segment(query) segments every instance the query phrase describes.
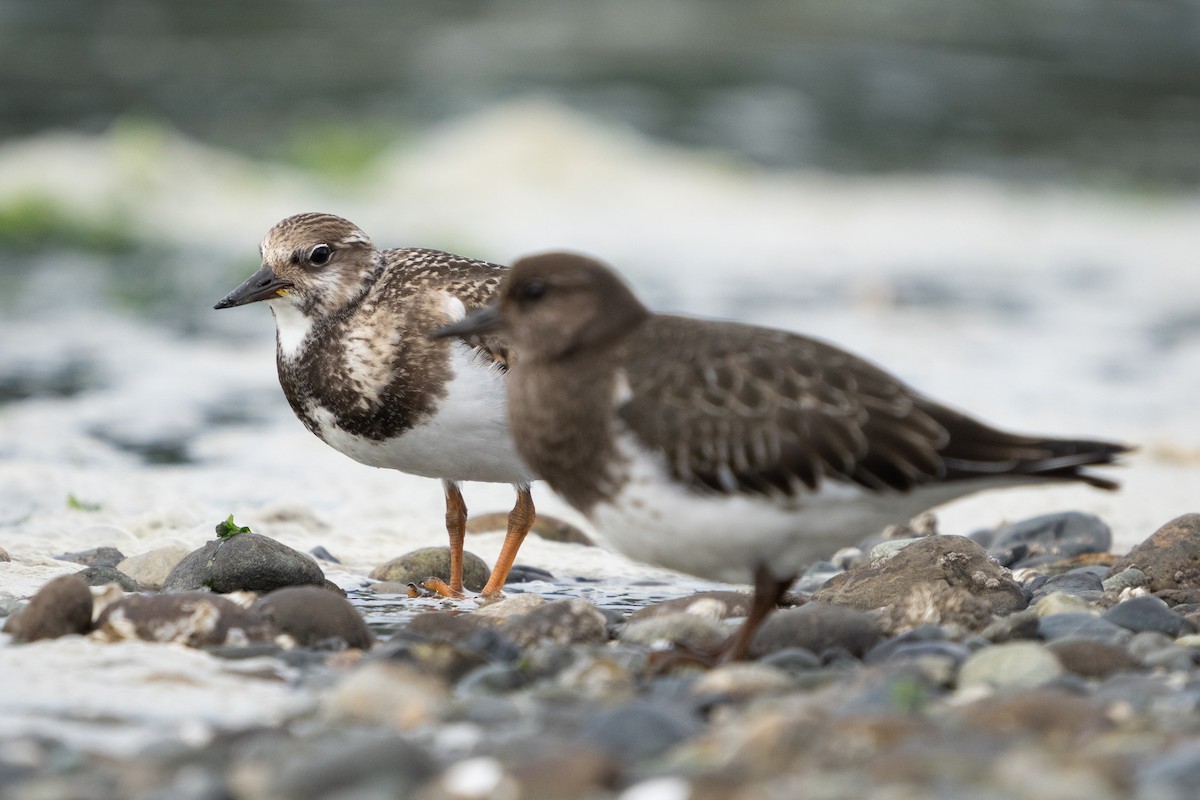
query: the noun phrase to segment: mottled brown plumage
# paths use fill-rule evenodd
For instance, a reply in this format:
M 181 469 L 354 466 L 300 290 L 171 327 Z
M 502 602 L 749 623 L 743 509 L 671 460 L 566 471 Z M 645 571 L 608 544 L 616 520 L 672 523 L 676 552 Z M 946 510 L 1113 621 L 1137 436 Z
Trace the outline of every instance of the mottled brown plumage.
M 427 334 L 492 299 L 505 267 L 420 247 L 378 251 L 368 236 L 346 219 L 326 214 L 302 214 L 282 220 L 269 231 L 261 246 L 262 268 L 216 306 L 225 308 L 262 300 L 270 305 L 277 324 L 277 370 L 287 402 L 306 427 L 331 446 L 363 463 L 442 479 L 446 488 L 448 528 L 453 552 L 451 590 L 460 592 L 462 535 L 466 512 L 457 483 L 467 480 L 512 482 L 518 489 L 518 506 L 510 520 L 510 536 L 486 592 L 498 592 L 533 513 L 528 491 L 532 475 L 512 449 L 503 420 L 503 380 L 511 357 L 507 347 L 497 336 L 476 337 L 465 345 L 432 341 Z

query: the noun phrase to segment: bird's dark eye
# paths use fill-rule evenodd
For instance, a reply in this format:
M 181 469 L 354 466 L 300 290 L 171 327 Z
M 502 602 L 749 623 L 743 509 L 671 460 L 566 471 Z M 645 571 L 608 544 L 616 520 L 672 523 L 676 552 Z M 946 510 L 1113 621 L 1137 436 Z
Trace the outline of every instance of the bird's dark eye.
M 547 286 L 543 281 L 537 280 L 533 280 L 526 284 L 521 293 L 522 299 L 529 301 L 534 301 L 543 297 L 547 290 Z
M 313 248 L 309 256 L 309 260 L 313 265 L 320 266 L 326 264 L 329 260 L 332 254 L 331 248 L 326 244 L 319 244 Z

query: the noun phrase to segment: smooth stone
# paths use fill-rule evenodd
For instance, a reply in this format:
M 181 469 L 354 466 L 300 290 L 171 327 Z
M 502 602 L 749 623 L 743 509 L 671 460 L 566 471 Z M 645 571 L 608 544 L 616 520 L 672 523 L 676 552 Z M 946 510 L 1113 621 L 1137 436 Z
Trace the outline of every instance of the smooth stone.
M 602 643 L 608 640 L 607 618 L 591 603 L 578 597 L 552 602 L 539 606 L 520 616 L 510 618 L 500 629 L 521 647 L 549 643 L 565 645 L 574 644 Z
M 706 591 L 683 597 L 674 598 L 644 607 L 630 615 L 628 622 L 632 623 L 659 616 L 673 615 L 681 613 L 702 617 L 714 621 L 719 621 L 734 617 L 745 617 L 749 614 L 753 599 L 748 593 L 728 591 Z
M 703 728 L 699 720 L 675 707 L 637 701 L 626 705 L 599 711 L 587 719 L 581 731 L 581 738 L 615 759 L 628 763 L 637 763 L 658 757 L 676 745 L 702 732 Z
M 372 636 L 363 618 L 345 597 L 323 588 L 312 586 L 295 586 L 281 588 L 262 596 L 251 606 L 251 610 L 263 616 L 280 632 L 292 637 L 298 645 L 306 647 L 329 646 L 329 642 L 338 642 L 343 647 L 368 650 L 372 643 Z
M 719 623 L 707 618 L 689 613 L 680 613 L 651 617 L 629 622 L 619 636 L 620 641 L 626 644 L 650 647 L 661 643 L 701 651 L 710 650 L 720 645 L 728 636 L 728 630 Z
M 818 655 L 807 649 L 798 647 L 789 647 L 768 654 L 759 659 L 758 663 L 779 668 L 793 676 L 821 668 L 822 660 Z
M 612 785 L 620 771 L 611 757 L 595 748 L 576 742 L 535 742 L 529 753 L 509 765 L 509 772 L 520 788 L 517 794 L 509 796 L 530 800 L 586 800 L 605 796 L 598 788 Z M 665 797 L 659 796 L 659 800 L 670 800 Z M 504 797 L 496 793 L 493 798 Z
M 1104 592 L 1101 576 L 1086 568 L 1081 568 L 1068 571 L 1048 578 L 1037 590 L 1034 597 L 1043 596 L 1056 592 L 1061 592 L 1071 596 L 1088 600 L 1097 600 L 1101 598 Z
M 353 722 L 388 725 L 399 730 L 408 730 L 440 721 L 447 709 L 451 693 L 444 681 L 412 666 L 387 660 L 374 659 L 364 663 L 337 683 L 323 698 L 323 709 L 332 719 Z
M 1050 642 L 1045 647 L 1057 657 L 1064 668 L 1073 673 L 1088 678 L 1105 678 L 1114 673 L 1134 669 L 1140 662 L 1124 648 L 1116 645 L 1090 639 L 1071 636 L 1066 636 Z
M 251 533 L 242 533 L 223 539 L 213 540 L 186 556 L 169 574 L 162 587 L 163 593 L 206 589 L 219 593 L 242 591 L 265 593 L 285 586 L 300 585 L 325 585 L 324 573 L 312 558 L 269 537 Z
M 868 610 L 886 607 L 903 601 L 919 583 L 943 582 L 949 586 L 964 589 L 990 603 L 993 614 L 1000 616 L 1024 609 L 1029 602 L 1021 588 L 1004 569 L 996 564 L 978 544 L 962 536 L 937 535 L 924 537 L 886 558 L 870 562 L 833 577 L 825 586 L 812 595 L 813 601 L 828 602 Z
M 1062 613 L 1043 617 L 1039 621 L 1039 633 L 1042 638 L 1049 641 L 1067 636 L 1073 636 L 1120 645 L 1127 643 L 1132 637 L 1131 632 L 1109 621 L 1088 613 Z
M 431 611 L 414 616 L 402 629 L 406 635 L 416 635 L 422 638 L 451 642 L 462 641 L 493 625 L 492 621 L 477 614 L 454 614 L 438 611 Z
M 1063 674 L 1063 667 L 1054 654 L 1042 645 L 1030 642 L 1012 642 L 984 648 L 974 653 L 963 663 L 958 676 L 958 686 L 962 688 L 980 685 L 1006 689 L 1031 688 L 1043 685 Z
M 1094 514 L 1073 511 L 1042 515 L 1007 525 L 997 530 L 988 552 L 1005 566 L 1010 567 L 1035 559 L 1044 560 L 1048 557 L 1058 559 L 1067 558 L 1087 553 L 1104 553 L 1112 546 L 1112 536 L 1110 527 Z
M 1109 571 L 1110 577 L 1132 567 L 1139 569 L 1148 577 L 1147 587 L 1152 591 L 1175 589 L 1200 589 L 1200 514 L 1190 512 L 1165 524 L 1116 563 Z
M 1198 652 L 1192 648 L 1182 647 L 1173 644 L 1165 648 L 1146 654 L 1141 660 L 1141 664 L 1147 668 L 1181 672 L 1190 672 L 1195 671 Z
M 844 606 L 821 603 L 809 603 L 799 607 L 783 610 L 769 616 L 756 633 L 750 649 L 751 654 L 757 658 L 786 648 L 803 648 L 819 655 L 830 649 L 841 648 L 858 659 L 882 638 L 882 632 L 874 617 L 862 611 Z
M 1200 649 L 1200 633 L 1190 633 L 1179 636 L 1174 640 L 1174 644 L 1180 647 L 1195 648 Z
M 460 697 L 489 696 L 504 695 L 522 687 L 528 683 L 528 677 L 521 668 L 508 664 L 483 664 L 469 672 L 455 683 L 455 694 Z
M 319 560 L 334 564 L 341 564 L 342 562 L 328 551 L 324 546 L 318 545 L 310 549 L 309 554 Z
M 135 580 L 146 590 L 157 591 L 161 589 L 169 574 L 193 550 L 184 544 L 174 544 L 152 550 L 141 554 L 128 557 L 118 564 L 117 568 Z
M 1093 605 L 1086 600 L 1063 592 L 1053 592 L 1039 598 L 1033 607 L 1039 617 L 1044 617 L 1065 614 L 1081 614 L 1098 615 Z
M 1139 766 L 1133 771 L 1133 800 L 1194 800 L 1197 795 L 1197 788 L 1200 784 L 1200 745 L 1193 740 L 1175 745 L 1163 755 Z
M 555 579 L 553 574 L 547 570 L 529 565 L 519 564 L 514 564 L 510 570 L 504 585 L 537 582 L 551 582 Z
M 104 566 L 90 566 L 76 573 L 78 577 L 90 586 L 105 586 L 111 584 L 118 585 L 123 592 L 140 592 L 146 590 L 136 580 L 114 567 Z
M 1135 634 L 1125 645 L 1125 648 L 1131 656 L 1140 661 L 1158 651 L 1172 647 L 1175 643 L 1171 636 L 1156 631 L 1148 631 Z
M 486 602 L 473 612 L 471 616 L 500 620 L 529 613 L 535 609 L 546 604 L 545 598 L 535 593 L 523 593 L 508 596 L 492 602 Z
M 720 665 L 700 676 L 692 686 L 691 693 L 697 697 L 716 696 L 729 699 L 744 700 L 764 694 L 785 692 L 795 687 L 796 681 L 786 670 L 760 662 L 739 662 Z
M 25 607 L 8 618 L 4 628 L 17 642 L 30 642 L 74 634 L 86 634 L 92 627 L 93 598 L 87 583 L 74 575 L 63 575 L 50 580 L 37 591 Z
M 256 797 L 268 800 L 377 800 L 413 797 L 416 790 L 437 773 L 438 765 L 432 756 L 422 748 L 404 738 L 382 732 L 377 729 L 323 737 L 315 742 L 288 742 L 276 763 L 256 765 L 257 770 L 267 778 L 268 784 L 259 791 L 235 792 L 238 797 Z M 225 788 L 221 793 L 204 798 L 233 796 Z
M 1118 593 L 1127 588 L 1137 588 L 1147 585 L 1149 581 L 1148 576 L 1138 568 L 1130 567 L 1102 580 L 1102 586 L 1105 592 Z
M 451 684 L 458 682 L 474 670 L 492 662 L 488 657 L 468 646 L 467 642 L 453 642 L 435 638 L 413 638 L 406 631 L 404 636 L 396 635 L 384 645 L 376 648 L 372 653 L 373 657 L 402 665 Z
M 86 567 L 94 566 L 105 567 L 116 567 L 125 557 L 117 548 L 109 546 L 103 546 L 86 550 L 67 553 L 54 556 L 56 560 L 66 561 L 80 564 Z
M 1155 631 L 1174 637 L 1186 632 L 1195 632 L 1191 624 L 1172 611 L 1165 602 L 1154 596 L 1146 595 L 1129 599 L 1110 607 L 1101 617 L 1106 620 L 1134 632 Z
M 369 577 L 374 580 L 401 583 L 419 583 L 429 577 L 437 577 L 448 582 L 450 578 L 450 549 L 447 545 L 417 549 L 404 554 L 374 568 Z M 463 583 L 465 589 L 475 592 L 482 590 L 486 584 L 491 572 L 482 559 L 467 550 L 463 552 Z
M 1078 697 L 1056 689 L 1045 687 L 1019 692 L 1001 693 L 967 705 L 961 711 L 964 729 L 976 731 L 986 731 L 995 736 L 1022 738 L 1037 736 L 1057 742 L 1075 742 L 1098 736 L 1113 729 L 1114 725 L 1103 708 L 1083 697 Z M 1050 792 L 1031 794 L 1021 793 L 1021 797 L 1034 797 L 1046 800 L 1060 795 Z M 1087 796 L 1082 794 L 1071 794 L 1076 798 Z
M 96 635 L 109 641 L 138 640 L 179 643 L 194 647 L 208 647 L 272 641 L 277 632 L 265 618 L 222 596 L 206 592 L 181 592 L 170 594 L 135 594 L 125 596 L 108 605 L 101 611 L 96 623 Z

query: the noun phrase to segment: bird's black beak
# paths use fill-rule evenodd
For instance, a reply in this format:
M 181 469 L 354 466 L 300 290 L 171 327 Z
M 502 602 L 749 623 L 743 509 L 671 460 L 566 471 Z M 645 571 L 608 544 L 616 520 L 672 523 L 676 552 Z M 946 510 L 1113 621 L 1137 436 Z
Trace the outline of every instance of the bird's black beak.
M 272 298 L 283 294 L 294 286 L 292 282 L 279 278 L 268 266 L 263 266 L 215 305 L 214 309 L 221 309 L 239 306 Z
M 504 320 L 496 305 L 488 305 L 475 309 L 467 314 L 463 319 L 445 326 L 430 334 L 430 338 L 437 339 L 456 337 L 466 337 L 496 332 L 502 327 Z

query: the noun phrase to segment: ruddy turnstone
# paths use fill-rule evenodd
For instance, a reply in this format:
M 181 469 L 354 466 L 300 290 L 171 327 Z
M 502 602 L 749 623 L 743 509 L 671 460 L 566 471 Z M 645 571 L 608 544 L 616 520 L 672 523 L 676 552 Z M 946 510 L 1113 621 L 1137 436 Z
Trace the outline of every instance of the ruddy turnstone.
M 427 334 L 491 299 L 506 268 L 422 247 L 378 251 L 368 236 L 350 221 L 329 214 L 309 213 L 286 218 L 270 229 L 261 245 L 262 267 L 215 306 L 217 310 L 265 300 L 275 317 L 278 374 L 286 399 L 303 425 L 329 445 L 361 463 L 443 480 L 451 555 L 451 581 L 443 592 L 462 594 L 462 558 L 467 510 L 459 487 L 462 481 L 505 482 L 516 486 L 517 501 L 509 516 L 506 538 L 483 594 L 493 595 L 502 589 L 516 554 L 535 517 L 530 488 L 534 475 L 517 455 L 508 435 L 504 407 L 509 354 L 502 340 L 477 337 L 471 341 L 435 342 Z
M 510 429 L 522 457 L 557 493 L 586 515 L 613 547 L 634 559 L 707 578 L 737 582 L 753 577 L 756 595 L 747 622 L 728 643 L 727 657 L 743 657 L 756 628 L 806 564 L 938 504 L 983 489 L 1049 481 L 1077 481 L 1107 490 L 1117 485 L 1082 468 L 1111 462 L 1128 448 L 1104 441 L 1042 438 L 1005 433 L 929 399 L 872 364 L 828 344 L 792 333 L 742 324 L 651 313 L 610 268 L 578 254 L 550 253 L 517 261 L 505 278 L 496 304 L 480 308 L 436 334 L 441 337 L 503 334 L 518 357 L 508 383 Z

